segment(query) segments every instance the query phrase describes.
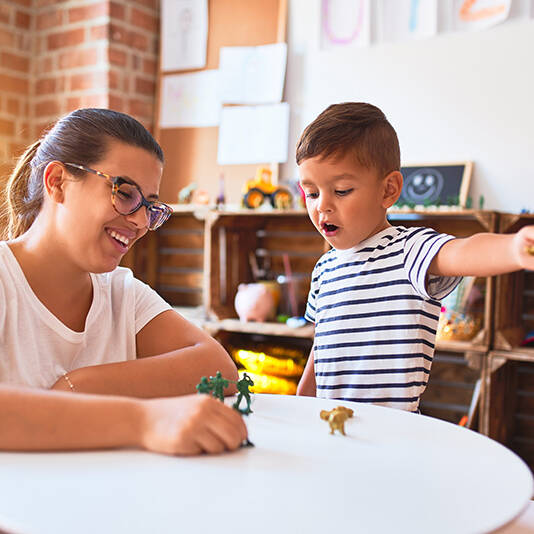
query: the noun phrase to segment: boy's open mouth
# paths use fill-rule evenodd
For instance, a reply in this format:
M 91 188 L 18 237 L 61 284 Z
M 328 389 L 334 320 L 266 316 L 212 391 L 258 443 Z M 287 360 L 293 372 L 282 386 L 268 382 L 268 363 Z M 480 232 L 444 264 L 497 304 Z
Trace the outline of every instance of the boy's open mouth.
M 330 235 L 336 232 L 338 228 L 336 225 L 327 223 L 323 223 L 322 227 L 323 231 L 326 235 Z

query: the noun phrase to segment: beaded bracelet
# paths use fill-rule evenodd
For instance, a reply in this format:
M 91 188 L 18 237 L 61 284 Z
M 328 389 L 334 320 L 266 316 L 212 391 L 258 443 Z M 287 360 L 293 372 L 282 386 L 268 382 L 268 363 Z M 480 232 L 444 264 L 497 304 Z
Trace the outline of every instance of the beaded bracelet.
M 70 379 L 69 378 L 67 373 L 66 372 L 63 376 L 68 384 L 72 392 L 73 391 L 74 393 L 75 389 Z

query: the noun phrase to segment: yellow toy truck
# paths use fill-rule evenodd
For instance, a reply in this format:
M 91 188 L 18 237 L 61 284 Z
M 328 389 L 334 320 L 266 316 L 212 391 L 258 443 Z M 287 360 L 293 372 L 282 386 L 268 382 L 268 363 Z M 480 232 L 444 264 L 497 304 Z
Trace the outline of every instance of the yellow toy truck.
M 278 209 L 287 209 L 291 207 L 292 199 L 290 191 L 285 188 L 273 185 L 271 181 L 272 171 L 265 167 L 258 167 L 255 178 L 247 181 L 245 184 L 243 192 L 243 206 L 251 209 L 258 208 L 268 198 L 272 206 Z

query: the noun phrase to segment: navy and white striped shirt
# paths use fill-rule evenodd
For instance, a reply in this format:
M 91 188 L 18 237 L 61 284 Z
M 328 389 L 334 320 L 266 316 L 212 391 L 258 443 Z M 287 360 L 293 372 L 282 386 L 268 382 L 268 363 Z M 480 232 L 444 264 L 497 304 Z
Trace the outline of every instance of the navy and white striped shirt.
M 308 321 L 315 323 L 315 335 L 313 347 L 317 397 L 371 403 L 417 412 L 420 397 L 426 387 L 434 351 L 436 330 L 440 312 L 440 300 L 452 291 L 460 281 L 461 277 L 440 277 L 426 274 L 430 263 L 443 244 L 455 237 L 426 228 L 389 227 L 347 251 L 332 249 L 322 256 L 314 268 L 305 316 Z

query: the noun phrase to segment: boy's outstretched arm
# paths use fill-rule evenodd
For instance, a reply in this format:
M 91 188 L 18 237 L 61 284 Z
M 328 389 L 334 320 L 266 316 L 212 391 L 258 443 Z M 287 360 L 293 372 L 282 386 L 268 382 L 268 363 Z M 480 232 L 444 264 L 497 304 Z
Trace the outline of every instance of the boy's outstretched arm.
M 515 234 L 502 234 L 480 233 L 467 238 L 451 240 L 444 244 L 431 262 L 428 272 L 435 275 L 448 276 L 491 276 L 524 269 L 534 270 L 534 256 L 532 252 L 534 245 L 534 225 L 524 227 Z
M 313 349 L 312 349 L 309 356 L 302 376 L 299 382 L 297 389 L 297 395 L 302 396 L 316 396 L 316 384 L 314 370 L 314 364 Z

